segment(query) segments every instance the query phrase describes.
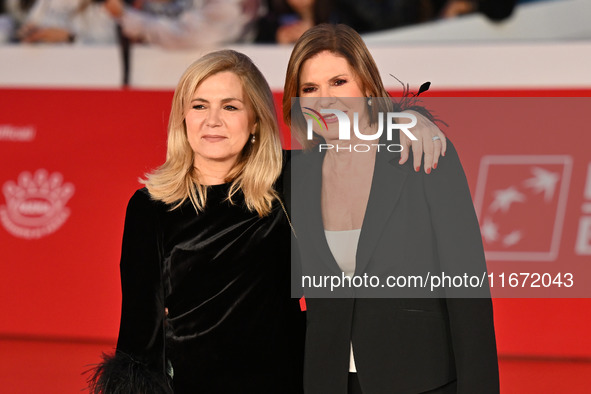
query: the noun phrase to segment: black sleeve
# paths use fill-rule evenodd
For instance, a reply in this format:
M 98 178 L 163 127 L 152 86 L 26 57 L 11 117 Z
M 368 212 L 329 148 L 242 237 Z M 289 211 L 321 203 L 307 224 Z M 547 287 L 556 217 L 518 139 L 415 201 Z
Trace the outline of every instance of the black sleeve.
M 116 351 L 114 355 L 103 355 L 104 361 L 95 368 L 93 375 L 89 380 L 91 393 L 172 393 L 166 370 L 166 361 L 164 345 L 164 295 L 161 277 L 161 266 L 158 240 L 159 236 L 156 202 L 152 201 L 147 191 L 143 189 L 137 191 L 129 201 L 126 214 L 120 265 L 122 296 L 121 321 Z
M 436 238 L 438 254 L 442 270 L 455 275 L 485 275 L 487 271 L 480 230 L 466 178 L 457 153 L 452 143 L 448 141 L 447 155 L 440 161 L 438 169 L 429 175 L 424 175 L 425 190 L 431 212 L 432 222 Z M 458 393 L 499 393 L 499 377 L 492 305 L 487 277 L 483 287 L 478 290 L 460 294 L 468 297 L 450 297 L 446 299 L 458 381 Z

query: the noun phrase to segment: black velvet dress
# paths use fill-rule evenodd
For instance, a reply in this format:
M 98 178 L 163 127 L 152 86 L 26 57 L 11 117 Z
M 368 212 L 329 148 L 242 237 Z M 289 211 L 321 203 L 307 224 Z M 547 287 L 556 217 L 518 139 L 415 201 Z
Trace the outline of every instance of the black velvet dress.
M 290 299 L 290 227 L 281 205 L 276 201 L 270 214 L 262 218 L 246 209 L 243 195 L 239 192 L 233 197 L 234 205 L 226 200 L 229 184 L 208 187 L 207 206 L 198 215 L 188 199 L 181 207 L 171 211 L 169 205 L 152 200 L 146 189 L 138 190 L 131 199 L 127 208 L 121 260 L 122 302 L 121 322 L 116 354 L 98 367 L 94 377 L 95 386 L 105 392 L 242 393 L 297 393 L 302 391 L 301 384 L 304 316 L 298 309 L 297 300 Z

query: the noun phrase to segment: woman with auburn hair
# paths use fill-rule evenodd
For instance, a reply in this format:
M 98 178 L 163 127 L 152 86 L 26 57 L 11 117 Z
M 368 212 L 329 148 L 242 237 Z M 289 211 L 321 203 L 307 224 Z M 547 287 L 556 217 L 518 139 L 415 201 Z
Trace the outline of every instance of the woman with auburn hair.
M 320 24 L 311 29 L 298 40 L 291 55 L 286 73 L 283 100 L 283 112 L 285 123 L 293 126 L 291 132 L 304 133 L 306 129 L 306 120 L 296 115 L 292 118 L 291 108 L 292 104 L 291 99 L 300 97 L 299 74 L 303 64 L 306 60 L 325 50 L 337 54 L 346 59 L 355 72 L 360 84 L 366 88 L 366 97 L 373 97 L 378 99 L 378 105 L 373 106 L 372 117 L 376 117 L 378 112 L 396 109 L 400 110 L 403 105 L 406 112 L 414 115 L 419 119 L 412 132 L 418 141 L 412 141 L 404 134 L 400 133 L 400 142 L 406 148 L 401 151 L 400 164 L 404 164 L 409 157 L 409 147 L 412 147 L 413 157 L 413 168 L 418 172 L 421 165 L 421 159 L 424 159 L 424 172 L 429 173 L 436 168 L 440 156 L 446 153 L 446 137 L 434 123 L 431 115 L 420 106 L 402 104 L 392 108 L 383 107 L 384 101 L 378 98 L 389 97 L 381 79 L 377 65 L 359 35 L 352 29 L 345 25 Z M 295 135 L 303 148 L 309 148 L 317 143 L 318 139 L 310 141 Z M 404 103 L 412 100 L 402 100 Z M 386 106 L 392 106 L 391 101 Z
M 290 298 L 290 222 L 279 196 L 282 153 L 272 92 L 261 73 L 247 56 L 231 50 L 222 50 L 205 55 L 190 66 L 181 77 L 174 94 L 168 128 L 167 155 L 165 163 L 141 181 L 147 186 L 131 196 L 126 213 L 121 260 L 122 306 L 120 327 L 116 351 L 95 368 L 89 383 L 92 393 L 302 393 L 303 319 L 297 300 Z M 427 122 L 420 133 L 431 133 L 434 127 Z
M 191 65 L 182 76 L 175 91 L 169 123 L 166 162 L 142 181 L 147 186 L 134 194 L 127 207 L 121 259 L 122 303 L 121 320 L 116 352 L 97 367 L 90 381 L 91 393 L 301 393 L 301 352 L 303 327 L 297 301 L 290 298 L 289 223 L 274 186 L 282 168 L 282 154 L 272 94 L 264 77 L 248 57 L 235 51 L 224 50 L 207 54 Z
M 465 176 L 454 146 L 448 141 L 447 154 L 432 175 L 426 175 L 402 160 L 399 150 L 384 149 L 389 143 L 398 146 L 398 136 L 375 131 L 386 127 L 376 118 L 390 112 L 399 112 L 405 108 L 389 99 L 372 56 L 358 34 L 346 25 L 318 25 L 309 30 L 296 42 L 288 64 L 283 103 L 285 121 L 307 151 L 291 160 L 291 192 L 288 199 L 292 224 L 297 237 L 297 254 L 301 264 L 301 282 L 296 290 L 306 296 L 307 315 L 304 368 L 304 390 L 307 394 L 456 393 L 499 393 L 498 364 L 489 287 L 465 290 L 449 288 L 431 293 L 418 286 L 385 287 L 391 278 L 423 278 L 441 273 L 482 277 L 487 272 L 480 232 Z M 341 139 L 341 122 L 347 120 L 351 126 L 349 138 Z M 324 122 L 313 122 L 313 114 L 323 115 Z M 322 285 L 321 278 L 329 278 L 331 283 Z M 415 116 L 424 109 L 413 106 Z

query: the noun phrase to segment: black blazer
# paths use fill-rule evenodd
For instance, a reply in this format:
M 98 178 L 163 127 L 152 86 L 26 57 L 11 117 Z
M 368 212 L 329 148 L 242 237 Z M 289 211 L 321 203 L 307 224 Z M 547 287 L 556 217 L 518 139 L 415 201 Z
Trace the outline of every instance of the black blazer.
M 372 293 L 371 289 L 349 288 L 331 292 L 315 288 L 303 288 L 307 306 L 307 325 L 304 382 L 306 394 L 346 394 L 349 364 L 349 342 L 353 346 L 358 377 L 364 394 L 399 393 L 420 393 L 435 389 L 457 379 L 457 393 L 499 393 L 498 366 L 492 307 L 487 282 L 476 298 L 416 298 L 408 293 L 386 293 Z M 466 179 L 453 144 L 448 142 L 447 155 L 440 160 L 438 169 L 429 175 L 412 170 L 412 157 L 402 166 L 398 164 L 399 155 L 382 151 L 377 154 L 370 195 L 357 250 L 355 275 L 377 275 L 383 280 L 386 275 L 445 271 L 450 274 L 464 271 L 481 277 L 487 273 L 479 228 Z M 289 204 L 298 244 L 297 251 L 303 275 L 342 275 L 328 247 L 323 229 L 320 204 L 322 154 L 312 152 L 294 156 L 291 165 L 291 181 L 286 198 Z M 476 294 L 460 292 L 453 297 Z M 377 294 L 379 298 L 364 298 Z M 324 298 L 327 294 L 338 298 Z

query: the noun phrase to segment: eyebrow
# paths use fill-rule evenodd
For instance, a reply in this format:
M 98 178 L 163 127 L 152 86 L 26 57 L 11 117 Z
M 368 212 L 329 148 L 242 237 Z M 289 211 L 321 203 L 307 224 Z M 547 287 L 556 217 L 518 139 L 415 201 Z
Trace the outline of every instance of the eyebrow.
M 232 101 L 238 101 L 242 103 L 244 101 L 238 98 L 231 97 L 229 98 L 225 98 L 221 100 L 222 103 L 226 103 Z M 198 101 L 208 103 L 210 102 L 206 99 L 202 98 L 195 98 L 190 101 L 192 102 Z
M 343 74 L 339 74 L 330 78 L 329 80 L 331 81 L 336 79 L 340 77 L 349 77 L 349 75 L 345 73 Z M 316 85 L 316 83 L 312 82 L 304 82 L 299 85 L 301 86 L 312 85 Z

